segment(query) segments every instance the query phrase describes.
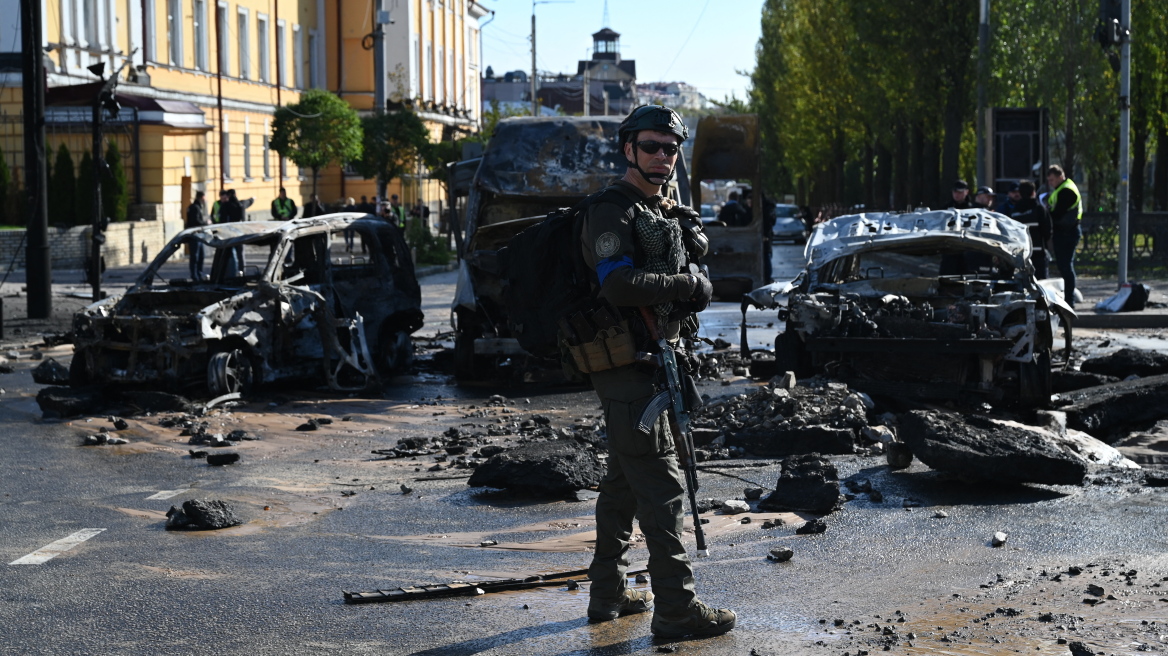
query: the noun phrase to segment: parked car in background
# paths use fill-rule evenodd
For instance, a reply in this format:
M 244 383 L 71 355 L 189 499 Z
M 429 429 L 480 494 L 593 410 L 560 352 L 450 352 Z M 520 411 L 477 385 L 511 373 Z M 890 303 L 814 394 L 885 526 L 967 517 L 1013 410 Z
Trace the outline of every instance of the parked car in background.
M 989 400 L 1010 399 L 1026 405 L 1046 405 L 1050 402 L 1052 350 L 1057 327 L 1063 324 L 1067 349 L 1071 347 L 1069 325 L 1076 315 L 1055 289 L 1037 281 L 1029 259 L 1030 241 L 1026 226 L 999 214 L 980 209 L 913 212 L 906 214 L 875 213 L 841 216 L 818 225 L 805 248 L 806 268 L 795 280 L 761 287 L 748 296 L 761 307 L 777 307 L 786 330 L 776 338 L 775 355 L 779 371 L 791 370 L 801 377 L 822 372 L 868 393 L 934 399 L 983 398 Z
M 75 352 L 71 369 L 71 383 L 133 385 L 210 396 L 249 391 L 259 384 L 291 379 L 324 382 L 337 391 L 371 387 L 384 376 L 410 365 L 413 349 L 410 335 L 422 326 L 421 296 L 409 250 L 399 229 L 367 213 L 341 213 L 286 221 L 224 223 L 181 231 L 161 252 L 132 287 L 75 313 L 73 321 Z M 191 280 L 184 252 L 186 245 L 203 243 L 211 265 L 209 280 Z M 368 252 L 360 255 L 345 251 L 344 231 L 353 230 Z
M 775 209 L 775 222 L 772 232 L 774 240 L 791 240 L 798 244 L 806 243 L 810 232 L 803 220 L 800 209 L 796 205 L 784 204 L 776 204 Z

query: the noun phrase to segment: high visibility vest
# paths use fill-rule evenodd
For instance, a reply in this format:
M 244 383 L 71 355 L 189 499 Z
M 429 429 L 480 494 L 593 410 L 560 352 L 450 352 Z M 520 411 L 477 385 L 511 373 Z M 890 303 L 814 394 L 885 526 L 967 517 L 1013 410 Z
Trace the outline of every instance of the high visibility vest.
M 215 201 L 212 206 L 211 212 L 210 214 L 212 223 L 216 223 L 220 222 L 221 218 L 221 205 L 220 201 Z
M 284 215 L 288 215 L 292 213 L 294 208 L 294 202 L 289 198 L 282 199 L 278 198 L 274 201 L 279 211 Z
M 1056 207 L 1059 193 L 1064 189 L 1068 189 L 1074 192 L 1076 196 L 1075 204 L 1068 210 L 1077 212 L 1076 220 L 1081 221 L 1083 214 L 1083 206 L 1081 193 L 1074 182 L 1070 178 L 1066 178 L 1063 182 L 1050 193 L 1048 197 L 1048 205 L 1052 210 Z

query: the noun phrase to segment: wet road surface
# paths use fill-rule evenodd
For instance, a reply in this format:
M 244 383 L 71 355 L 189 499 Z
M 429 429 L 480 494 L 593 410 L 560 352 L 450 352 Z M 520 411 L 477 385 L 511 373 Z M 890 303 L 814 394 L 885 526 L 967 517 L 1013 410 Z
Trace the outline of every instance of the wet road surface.
M 650 639 L 650 613 L 595 625 L 585 621 L 586 589 L 553 588 L 471 598 L 353 606 L 343 605 L 341 592 L 586 568 L 594 502 L 539 501 L 466 487 L 465 479 L 425 480 L 458 472 L 428 472 L 432 459 L 383 460 L 369 452 L 411 435 L 428 435 L 501 416 L 481 405 L 489 394 L 505 394 L 513 414 L 546 413 L 557 427 L 600 413 L 592 392 L 557 388 L 456 387 L 438 373 L 401 378 L 378 397 L 280 389 L 244 406 L 211 412 L 209 422 L 225 431 L 241 426 L 264 437 L 232 449 L 243 455 L 239 465 L 216 468 L 186 456 L 186 439 L 155 416 L 132 419 L 125 447 L 80 447 L 81 437 L 108 423 L 104 419 L 40 420 L 26 358 L 0 380 L 0 467 L 0 654 L 270 654 L 583 655 L 650 654 L 668 646 L 683 654 L 856 654 L 890 645 L 892 653 L 1001 654 L 1067 654 L 1060 637 L 1084 641 L 1107 653 L 1168 653 L 1168 581 L 1154 588 L 1168 573 L 1168 498 L 1165 491 L 1118 481 L 1074 487 L 970 485 L 921 466 L 892 473 L 880 458 L 834 457 L 842 477 L 865 477 L 885 496 L 882 504 L 860 496 L 827 518 L 827 533 L 797 537 L 793 525 L 768 530 L 715 518 L 710 557 L 694 564 L 699 593 L 705 601 L 739 612 L 738 629 L 715 639 L 660 643 Z M 166 532 L 164 511 L 188 498 L 227 499 L 246 524 L 210 533 Z M 739 498 L 745 486 L 772 487 L 779 470 L 772 460 L 761 467 L 702 472 L 700 497 Z M 426 335 L 447 330 L 453 273 L 424 279 Z M 738 303 L 722 303 L 702 316 L 708 333 L 737 343 Z M 105 529 L 42 564 L 7 564 L 85 529 Z M 774 341 L 773 312 L 750 312 L 747 319 L 758 347 Z M 1087 582 L 1101 584 L 1116 598 L 1097 605 L 1083 604 Z M 765 553 L 780 544 L 796 551 L 789 563 L 769 563 Z M 318 431 L 298 432 L 294 426 L 319 415 L 336 419 Z M 703 392 L 716 396 L 748 386 L 703 383 Z M 1003 549 L 988 544 L 996 530 L 1011 536 Z M 1043 622 L 1043 612 L 1067 615 L 1075 621 Z M 647 557 L 642 543 L 633 544 L 633 561 Z M 1076 564 L 1085 572 L 1051 579 Z M 502 543 L 493 549 L 476 546 L 488 538 Z M 1124 339 L 1159 341 L 1138 332 Z M 1001 607 L 1019 610 L 984 619 Z M 68 346 L 52 353 L 67 362 Z M 895 647 L 883 628 L 896 631 Z

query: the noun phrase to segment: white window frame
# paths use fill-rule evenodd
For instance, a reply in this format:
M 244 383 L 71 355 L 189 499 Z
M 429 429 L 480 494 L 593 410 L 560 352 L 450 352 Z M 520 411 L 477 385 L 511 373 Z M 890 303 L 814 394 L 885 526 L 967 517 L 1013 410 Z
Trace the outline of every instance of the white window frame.
M 438 46 L 436 53 L 435 62 L 436 64 L 434 82 L 435 92 L 435 100 L 440 103 L 444 104 L 447 102 L 446 93 L 446 75 L 445 54 L 443 46 Z
M 251 79 L 250 38 L 250 9 L 243 7 L 237 7 L 237 37 L 239 45 L 239 61 L 238 78 L 246 80 Z
M 412 99 L 421 97 L 419 78 L 419 68 L 420 50 L 419 37 L 416 33 L 410 35 L 409 62 L 409 88 L 406 95 Z
M 218 67 L 217 72 L 228 76 L 230 69 L 230 15 L 228 11 L 228 3 L 222 0 L 217 3 L 217 23 L 218 27 L 217 40 L 217 53 Z
M 455 61 L 454 48 L 449 48 L 447 54 L 445 84 L 447 97 L 446 104 L 453 106 L 457 104 L 458 98 L 456 94 L 456 86 L 457 70 L 455 67 Z
M 203 72 L 210 72 L 209 59 L 209 32 L 207 4 L 209 0 L 192 0 L 193 34 L 195 44 L 195 68 Z
M 287 72 L 287 48 L 286 21 L 282 20 L 277 20 L 276 25 L 276 82 L 278 86 L 288 88 Z
M 270 83 L 271 78 L 270 73 L 270 56 L 269 19 L 266 14 L 257 13 L 256 20 L 258 77 L 259 82 Z
M 182 68 L 183 64 L 183 29 L 182 0 L 167 0 L 167 27 L 168 49 L 168 61 L 170 66 Z M 85 2 L 87 6 L 91 3 Z
M 292 28 L 293 32 L 293 48 L 294 70 L 294 88 L 299 89 L 304 89 L 304 47 L 303 32 L 298 24 L 294 24 Z

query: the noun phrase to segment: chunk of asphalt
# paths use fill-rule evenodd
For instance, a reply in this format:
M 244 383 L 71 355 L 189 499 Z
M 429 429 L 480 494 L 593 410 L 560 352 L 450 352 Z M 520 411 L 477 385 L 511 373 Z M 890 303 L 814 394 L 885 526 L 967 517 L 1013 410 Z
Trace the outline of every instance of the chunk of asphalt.
M 237 463 L 240 459 L 240 454 L 233 452 L 227 453 L 216 453 L 207 455 L 206 458 L 208 465 L 215 466 L 220 466 Z
M 166 530 L 215 530 L 239 525 L 243 523 L 241 519 L 237 517 L 232 508 L 223 500 L 193 499 L 183 502 L 181 509 L 173 506 L 167 514 Z

